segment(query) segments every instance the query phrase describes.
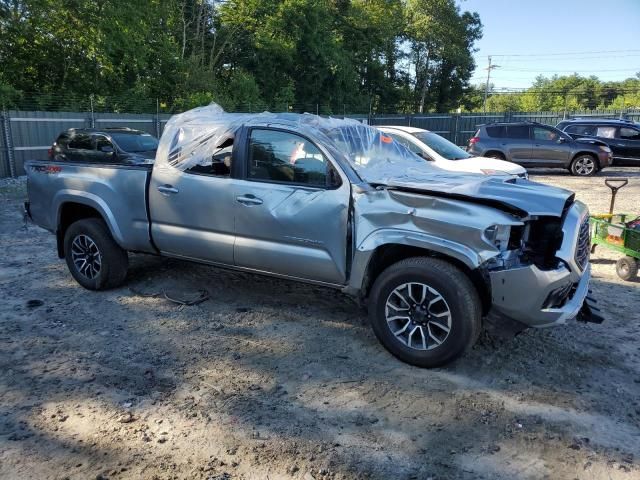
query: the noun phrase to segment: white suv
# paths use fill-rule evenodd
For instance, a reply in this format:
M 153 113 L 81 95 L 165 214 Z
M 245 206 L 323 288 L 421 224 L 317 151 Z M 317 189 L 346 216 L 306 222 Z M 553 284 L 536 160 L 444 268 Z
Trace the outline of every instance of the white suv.
M 528 178 L 526 170 L 521 166 L 514 163 L 498 159 L 472 156 L 461 148 L 433 132 L 419 128 L 402 126 L 381 126 L 377 128 L 408 148 L 413 152 L 429 161 L 433 161 L 436 167 L 452 171 L 461 171 L 491 175 L 508 174 Z

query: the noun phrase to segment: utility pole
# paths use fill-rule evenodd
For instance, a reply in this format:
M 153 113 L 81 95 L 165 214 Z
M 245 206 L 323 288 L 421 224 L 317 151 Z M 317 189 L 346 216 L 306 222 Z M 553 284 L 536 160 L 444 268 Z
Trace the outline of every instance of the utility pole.
M 492 57 L 488 55 L 488 67 L 486 68 L 487 72 L 487 79 L 485 87 L 484 99 L 483 106 L 483 112 L 486 113 L 486 106 L 488 94 L 490 79 L 490 74 L 492 69 L 499 68 L 499 65 L 492 65 Z

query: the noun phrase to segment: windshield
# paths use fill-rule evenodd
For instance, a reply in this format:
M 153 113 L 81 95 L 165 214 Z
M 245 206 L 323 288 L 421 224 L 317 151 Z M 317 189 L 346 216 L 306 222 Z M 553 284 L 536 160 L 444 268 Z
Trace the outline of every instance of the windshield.
M 472 156 L 453 143 L 438 135 L 432 132 L 418 132 L 412 134 L 441 156 L 449 160 L 459 160 L 473 157 Z
M 432 166 L 391 137 L 380 131 L 367 125 L 340 121 L 336 121 L 327 126 L 321 124 L 320 129 L 346 157 L 364 180 L 379 178 L 381 172 L 407 173 L 413 169 L 439 171 L 437 167 Z
M 117 133 L 111 133 L 111 137 L 120 148 L 126 152 L 137 153 L 157 150 L 158 146 L 158 140 L 149 134 Z

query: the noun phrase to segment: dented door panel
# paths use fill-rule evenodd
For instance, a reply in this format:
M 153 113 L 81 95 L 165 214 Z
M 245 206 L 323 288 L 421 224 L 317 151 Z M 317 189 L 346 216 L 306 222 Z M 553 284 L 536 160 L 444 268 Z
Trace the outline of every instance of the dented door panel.
M 340 284 L 346 282 L 348 209 L 349 203 L 349 185 L 346 181 L 336 190 L 249 181 L 237 181 L 234 192 L 235 202 L 236 236 L 234 259 L 237 266 L 322 282 Z

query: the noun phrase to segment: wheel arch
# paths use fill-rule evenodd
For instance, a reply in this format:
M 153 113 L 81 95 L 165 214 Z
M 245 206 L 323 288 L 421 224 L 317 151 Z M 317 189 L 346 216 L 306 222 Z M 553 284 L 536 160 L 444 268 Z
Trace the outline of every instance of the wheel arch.
M 591 157 L 595 160 L 596 166 L 599 170 L 599 166 L 598 157 L 596 153 L 589 151 L 582 150 L 578 150 L 571 158 L 571 162 L 569 163 L 573 163 L 574 160 L 580 156 L 586 155 Z
M 487 150 L 481 155 L 484 157 L 489 157 L 493 154 L 494 155 L 498 155 L 502 160 L 506 160 L 506 155 L 503 151 L 493 148 L 488 150 Z
M 395 243 L 387 243 L 376 247 L 370 254 L 363 273 L 359 294 L 363 300 L 367 298 L 376 279 L 388 267 L 402 260 L 413 257 L 428 257 L 441 259 L 450 263 L 466 274 L 476 289 L 481 300 L 483 315 L 487 313 L 491 306 L 491 294 L 489 285 L 481 271 L 470 259 L 464 260 L 459 256 L 429 248 L 418 246 Z
M 59 258 L 64 258 L 65 253 L 64 248 L 64 237 L 69 226 L 79 220 L 90 218 L 97 218 L 103 220 L 113 236 L 113 230 L 107 220 L 107 216 L 101 211 L 100 207 L 90 202 L 79 201 L 74 199 L 62 202 L 58 208 L 56 235 L 57 251 Z

